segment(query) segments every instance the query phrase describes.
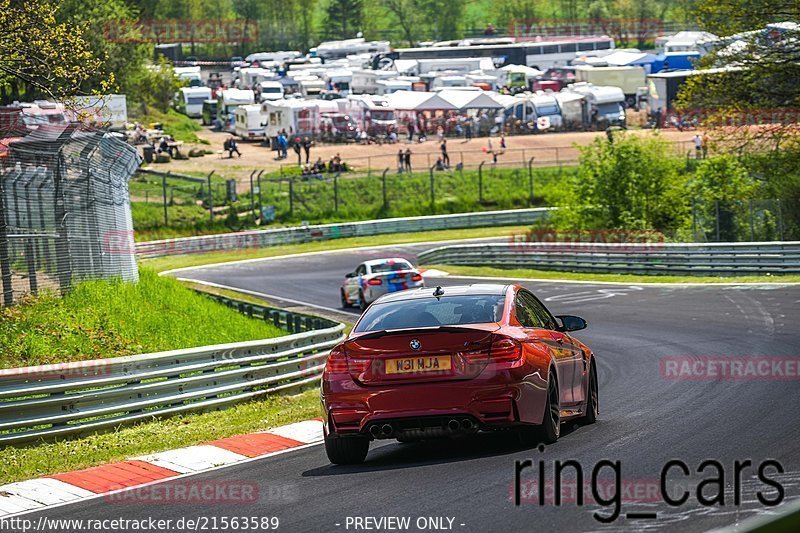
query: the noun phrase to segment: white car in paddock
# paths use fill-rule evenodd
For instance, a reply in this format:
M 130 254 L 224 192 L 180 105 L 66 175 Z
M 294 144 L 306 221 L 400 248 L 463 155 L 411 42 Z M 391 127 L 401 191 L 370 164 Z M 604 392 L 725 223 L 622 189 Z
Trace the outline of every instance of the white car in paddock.
M 385 258 L 366 261 L 358 265 L 354 271 L 347 274 L 340 290 L 341 307 L 357 306 L 364 310 L 371 303 L 384 294 L 415 288 L 424 287 L 424 282 L 421 272 L 412 265 L 408 260 L 401 258 Z

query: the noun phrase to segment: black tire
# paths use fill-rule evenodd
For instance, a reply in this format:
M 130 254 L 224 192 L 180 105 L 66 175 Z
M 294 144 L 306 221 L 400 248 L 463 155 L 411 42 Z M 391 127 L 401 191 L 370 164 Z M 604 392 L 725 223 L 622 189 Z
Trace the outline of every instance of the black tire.
M 340 289 L 340 298 L 341 306 L 342 308 L 346 308 L 350 307 L 350 305 L 346 298 L 345 294 L 344 289 Z
M 331 463 L 340 465 L 359 464 L 363 462 L 367 455 L 369 447 L 369 439 L 362 437 L 342 437 L 326 436 L 324 440 L 326 453 Z
M 362 311 L 366 310 L 368 306 L 368 304 L 365 300 L 364 296 L 363 291 L 359 290 L 359 306 Z
M 552 370 L 548 385 L 547 399 L 542 423 L 539 429 L 542 441 L 546 444 L 551 444 L 557 441 L 560 435 L 560 406 L 558 384 Z
M 587 425 L 595 423 L 599 414 L 599 400 L 597 374 L 594 360 L 592 360 L 590 364 L 589 381 L 587 391 L 587 395 L 586 414 L 579 420 L 582 424 Z

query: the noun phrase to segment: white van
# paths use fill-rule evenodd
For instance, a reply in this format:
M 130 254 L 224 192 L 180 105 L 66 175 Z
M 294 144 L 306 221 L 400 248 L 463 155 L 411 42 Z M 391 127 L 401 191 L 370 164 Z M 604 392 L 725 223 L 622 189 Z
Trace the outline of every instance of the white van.
M 177 109 L 192 118 L 198 118 L 202 116 L 203 105 L 204 101 L 210 99 L 212 95 L 212 90 L 207 87 L 184 87 L 179 90 L 177 97 Z
M 187 67 L 174 67 L 174 73 L 180 80 L 187 81 L 190 87 L 203 86 L 200 66 L 189 66 Z
M 258 104 L 249 104 L 236 107 L 234 111 L 234 133 L 243 140 L 261 140 L 264 136 L 264 120 L 261 111 L 262 107 Z

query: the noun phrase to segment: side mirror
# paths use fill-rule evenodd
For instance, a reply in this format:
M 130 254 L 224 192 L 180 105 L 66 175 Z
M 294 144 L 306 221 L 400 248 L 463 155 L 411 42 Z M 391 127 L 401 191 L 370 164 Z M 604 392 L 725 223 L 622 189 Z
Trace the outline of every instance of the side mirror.
M 356 277 L 356 274 L 353 272 L 349 272 L 344 276 L 347 278 L 351 278 Z
M 562 315 L 554 317 L 561 322 L 561 326 L 558 331 L 568 332 L 581 330 L 587 328 L 587 322 L 582 318 L 577 316 L 569 315 Z

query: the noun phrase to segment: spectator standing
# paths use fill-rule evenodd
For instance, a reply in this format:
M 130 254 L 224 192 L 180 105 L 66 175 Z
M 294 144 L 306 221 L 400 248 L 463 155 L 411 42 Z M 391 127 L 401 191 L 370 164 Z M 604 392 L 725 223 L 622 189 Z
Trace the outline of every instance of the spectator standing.
M 403 151 L 401 147 L 398 152 L 398 173 L 402 173 L 404 171 L 405 165 L 405 156 Z
M 488 23 L 487 26 L 484 31 L 484 35 L 487 36 L 493 36 L 497 33 L 492 23 Z
M 404 158 L 404 163 L 405 171 L 409 173 L 412 173 L 411 158 L 412 153 L 410 149 L 410 148 L 405 149 Z
M 447 150 L 447 139 L 442 139 L 440 147 L 441 151 L 441 156 L 442 162 L 445 167 L 450 167 L 450 161 L 449 156 Z
M 706 159 L 708 154 L 708 148 L 709 140 L 707 132 L 705 132 L 702 137 L 702 155 L 703 159 Z
M 467 118 L 465 125 L 465 141 L 469 141 L 472 139 L 473 133 L 473 124 L 471 119 Z
M 301 140 L 298 136 L 294 140 L 293 145 L 293 149 L 295 152 L 297 156 L 298 160 L 298 166 L 301 166 L 302 164 L 301 152 L 302 148 L 301 144 Z
M 700 159 L 702 151 L 703 141 L 702 137 L 701 137 L 698 132 L 694 137 L 693 139 L 695 147 L 696 152 L 696 159 Z
M 408 123 L 408 140 L 409 142 L 413 142 L 414 135 L 415 131 L 415 122 L 411 119 Z
M 241 154 L 238 149 L 238 146 L 234 138 L 231 136 L 226 140 L 227 146 L 223 146 L 229 153 L 228 158 L 232 158 L 234 151 L 238 157 L 241 157 Z
M 312 142 L 309 137 L 305 136 L 303 140 L 302 145 L 303 148 L 305 153 L 305 164 L 308 165 L 310 160 L 310 151 L 312 144 Z

